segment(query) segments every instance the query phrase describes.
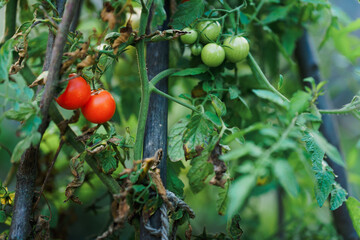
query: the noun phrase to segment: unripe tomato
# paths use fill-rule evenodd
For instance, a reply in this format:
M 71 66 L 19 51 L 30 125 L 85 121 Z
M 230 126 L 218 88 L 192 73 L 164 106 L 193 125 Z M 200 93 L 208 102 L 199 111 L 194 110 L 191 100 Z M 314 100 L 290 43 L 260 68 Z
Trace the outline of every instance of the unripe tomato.
M 97 91 L 93 91 L 89 100 L 81 109 L 81 111 L 85 118 L 89 121 L 93 123 L 104 123 L 110 120 L 114 114 L 116 109 L 116 104 L 114 99 L 110 93 L 107 91 L 102 89 Z
M 237 36 L 235 37 L 230 37 L 226 38 L 223 45 L 224 47 L 226 58 L 228 60 L 231 62 L 235 63 L 245 59 L 249 52 L 249 46 L 248 41 L 243 37 Z
M 91 90 L 90 86 L 86 81 L 85 79 L 80 76 L 73 79 L 69 80 L 67 86 L 65 90 L 56 100 L 56 101 L 59 105 L 65 109 L 72 110 L 79 108 L 86 104 L 89 99 L 91 94 Z M 70 74 L 69 77 L 73 77 L 77 74 Z
M 210 67 L 216 67 L 220 65 L 224 61 L 225 57 L 225 53 L 224 49 L 220 46 L 214 43 L 210 43 L 206 45 L 205 45 L 201 52 L 201 58 L 204 64 L 205 64 Z
M 185 44 L 192 44 L 197 40 L 198 36 L 198 35 L 197 31 L 188 27 L 186 28 L 184 28 L 183 31 L 185 31 L 190 32 L 190 33 L 180 36 L 181 41 Z
M 191 51 L 192 55 L 197 56 L 199 56 L 201 53 L 202 48 L 203 48 L 201 44 L 199 43 L 200 44 L 195 44 L 191 46 Z
M 215 21 L 202 21 L 197 24 L 197 29 L 200 33 L 200 40 L 204 43 L 209 43 L 213 41 L 216 41 L 221 31 L 221 26 L 219 22 Z

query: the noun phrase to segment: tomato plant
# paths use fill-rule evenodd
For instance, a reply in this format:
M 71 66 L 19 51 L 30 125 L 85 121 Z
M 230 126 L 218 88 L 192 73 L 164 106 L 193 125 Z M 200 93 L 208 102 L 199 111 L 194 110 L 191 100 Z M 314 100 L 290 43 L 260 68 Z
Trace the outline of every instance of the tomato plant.
M 59 105 L 64 108 L 69 110 L 73 110 L 81 107 L 85 105 L 89 99 L 91 94 L 91 91 L 90 86 L 86 81 L 85 79 L 80 76 L 73 78 L 76 74 L 70 74 L 68 78 L 72 78 L 72 79 L 69 80 L 65 90 L 56 100 Z
M 82 106 L 81 111 L 85 118 L 89 121 L 93 123 L 98 123 L 98 124 L 107 122 L 108 121 L 112 118 L 114 114 L 116 109 L 116 105 L 115 101 L 113 97 L 108 91 L 101 89 L 99 90 L 93 91 L 90 98 L 85 105 Z

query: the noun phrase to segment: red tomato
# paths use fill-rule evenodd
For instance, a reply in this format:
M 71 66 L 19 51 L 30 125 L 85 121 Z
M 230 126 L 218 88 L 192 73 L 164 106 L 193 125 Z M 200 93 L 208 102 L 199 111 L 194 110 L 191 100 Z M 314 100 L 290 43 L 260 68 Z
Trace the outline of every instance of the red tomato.
M 91 95 L 91 90 L 90 86 L 86 81 L 85 79 L 80 76 L 75 78 L 68 81 L 68 84 L 65 90 L 56 100 L 59 105 L 65 109 L 72 110 L 79 108 L 85 105 L 89 99 Z M 72 77 L 76 75 L 75 73 L 69 75 L 69 77 Z
M 101 89 L 97 91 L 93 91 L 89 100 L 81 109 L 82 113 L 87 120 L 93 123 L 104 123 L 110 120 L 114 114 L 116 109 L 116 104 L 114 99 L 108 91 Z

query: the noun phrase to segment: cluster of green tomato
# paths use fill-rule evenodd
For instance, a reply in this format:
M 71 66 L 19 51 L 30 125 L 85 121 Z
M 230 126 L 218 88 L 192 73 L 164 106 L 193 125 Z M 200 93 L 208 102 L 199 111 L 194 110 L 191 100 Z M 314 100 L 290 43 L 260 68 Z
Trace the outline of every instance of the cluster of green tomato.
M 190 44 L 191 53 L 195 56 L 201 55 L 202 62 L 210 67 L 216 67 L 222 64 L 225 58 L 232 63 L 236 63 L 244 59 L 248 55 L 249 51 L 249 46 L 248 42 L 244 37 L 238 36 L 231 36 L 226 38 L 223 42 L 222 46 L 216 43 L 219 36 L 221 32 L 221 25 L 216 21 L 201 21 L 196 25 L 196 29 L 188 27 L 182 30 L 190 33 L 185 34 L 180 37 L 181 41 L 185 44 Z M 204 47 L 201 43 L 205 44 Z M 200 40 L 200 44 L 198 40 Z

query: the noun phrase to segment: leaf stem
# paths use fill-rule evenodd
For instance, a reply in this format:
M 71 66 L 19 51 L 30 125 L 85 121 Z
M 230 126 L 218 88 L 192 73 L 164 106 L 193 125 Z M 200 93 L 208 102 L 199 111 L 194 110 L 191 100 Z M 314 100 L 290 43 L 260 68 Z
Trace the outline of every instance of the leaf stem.
M 168 76 L 178 71 L 179 71 L 179 69 L 171 68 L 169 69 L 167 69 L 159 73 L 154 77 L 152 79 L 150 82 L 155 86 L 159 81 Z

